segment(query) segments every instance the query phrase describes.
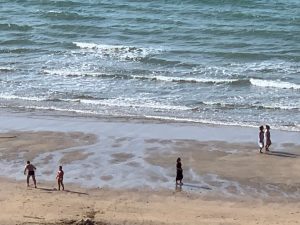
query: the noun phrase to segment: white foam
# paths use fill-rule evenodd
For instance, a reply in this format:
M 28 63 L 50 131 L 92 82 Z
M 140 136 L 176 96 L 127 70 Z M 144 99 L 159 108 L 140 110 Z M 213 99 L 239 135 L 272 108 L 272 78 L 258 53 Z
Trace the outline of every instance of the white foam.
M 118 45 L 97 44 L 95 43 L 77 42 L 73 42 L 76 46 L 82 49 L 83 49 L 97 53 L 103 57 L 111 57 L 118 58 L 124 60 L 129 60 L 127 59 L 136 60 L 143 58 L 151 54 L 158 54 L 162 51 L 161 49 L 147 48 L 142 48 L 130 46 Z
M 15 69 L 11 67 L 7 67 L 3 66 L 5 67 L 1 66 L 0 67 L 0 71 L 14 71 Z
M 28 97 L 13 95 L 4 94 L 0 94 L 0 98 L 10 100 L 19 100 L 34 101 L 43 101 L 47 100 L 47 98 L 33 97 Z
M 265 108 L 274 109 L 291 110 L 295 110 L 300 111 L 300 101 L 299 103 L 298 101 L 299 105 L 285 105 L 277 103 L 272 104 L 268 105 L 264 105 L 263 107 Z M 293 102 L 293 104 L 296 104 L 296 102 Z
M 51 75 L 55 75 L 68 76 L 98 76 L 102 74 L 102 73 L 97 72 L 83 71 L 64 70 L 43 70 L 43 73 Z
M 32 109 L 43 110 L 49 110 L 65 112 L 72 112 L 82 114 L 88 114 L 101 115 L 101 114 L 95 111 L 91 110 L 82 110 L 66 108 L 61 108 L 52 106 L 46 107 L 48 106 L 20 106 L 20 108 Z
M 140 108 L 149 108 L 153 109 L 170 110 L 191 110 L 191 108 L 189 107 L 184 106 L 168 105 L 162 104 L 157 102 L 144 99 L 142 102 L 137 102 L 137 100 L 136 99 L 126 98 L 118 98 L 114 99 L 95 100 L 77 99 L 82 103 L 87 104 L 91 104 L 109 106 L 121 107 Z
M 179 82 L 204 83 L 214 83 L 218 84 L 223 83 L 230 83 L 238 81 L 238 79 L 224 79 L 206 78 L 202 78 L 184 77 L 176 77 L 158 76 L 142 76 L 136 75 L 132 78 L 146 79 L 162 81 L 169 82 Z
M 282 81 L 278 80 L 274 81 L 275 80 L 267 80 L 255 79 L 251 78 L 250 80 L 251 84 L 256 86 L 263 87 L 281 88 L 282 89 L 300 89 L 300 85 L 292 83 Z

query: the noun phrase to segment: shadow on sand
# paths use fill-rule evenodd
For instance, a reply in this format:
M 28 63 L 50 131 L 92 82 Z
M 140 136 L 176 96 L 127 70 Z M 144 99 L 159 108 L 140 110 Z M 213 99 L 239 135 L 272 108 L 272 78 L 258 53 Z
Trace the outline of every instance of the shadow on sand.
M 185 184 L 180 185 L 176 185 L 175 188 L 176 191 L 181 191 L 183 186 L 189 187 L 192 188 L 201 189 L 208 190 L 212 190 L 210 187 L 197 185 L 193 184 L 183 183 Z
M 201 186 L 193 184 L 189 184 L 185 183 L 182 185 L 185 186 L 193 188 L 201 189 L 208 190 L 213 190 L 209 187 L 205 186 Z
M 35 188 L 41 190 L 48 192 L 55 192 L 60 191 L 55 188 L 50 189 L 52 188 L 43 188 L 37 187 L 39 188 Z M 73 193 L 71 194 L 89 195 L 87 193 L 83 192 L 78 192 L 69 190 L 65 190 L 61 192 Z
M 87 195 L 89 194 L 84 192 L 79 192 L 67 190 L 64 190 L 64 192 L 66 192 L 74 194 Z
M 278 151 L 270 151 L 265 153 L 266 154 L 276 156 L 283 157 L 296 158 L 300 156 L 299 154 L 290 153 L 286 152 Z

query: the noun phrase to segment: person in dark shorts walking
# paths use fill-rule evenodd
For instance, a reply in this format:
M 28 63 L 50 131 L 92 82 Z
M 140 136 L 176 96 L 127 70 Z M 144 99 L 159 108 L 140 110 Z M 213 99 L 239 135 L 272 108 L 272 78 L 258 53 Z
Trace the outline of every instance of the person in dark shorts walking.
M 31 161 L 27 161 L 27 163 L 24 170 L 24 174 L 25 176 L 27 171 L 27 187 L 29 187 L 29 181 L 30 177 L 32 177 L 34 184 L 35 188 L 37 188 L 36 184 L 35 173 L 36 167 L 29 162 Z
M 268 125 L 266 125 L 266 130 L 265 135 L 266 141 L 265 150 L 268 151 L 269 151 L 269 148 L 272 143 L 271 140 L 270 130 L 270 126 Z
M 180 184 L 178 185 L 180 185 L 184 184 L 182 183 L 183 175 L 183 171 L 181 162 L 181 158 L 178 158 L 177 160 L 176 169 L 177 173 L 176 171 L 176 185 Z

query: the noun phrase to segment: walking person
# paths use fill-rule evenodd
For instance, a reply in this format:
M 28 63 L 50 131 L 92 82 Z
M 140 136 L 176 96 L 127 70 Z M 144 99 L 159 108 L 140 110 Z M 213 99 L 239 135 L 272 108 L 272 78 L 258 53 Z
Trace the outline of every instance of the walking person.
M 35 173 L 36 167 L 29 162 L 31 161 L 27 161 L 27 164 L 25 165 L 24 174 L 25 176 L 27 171 L 27 187 L 29 187 L 29 181 L 30 177 L 32 177 L 34 184 L 35 188 L 37 188 L 36 184 Z
M 263 153 L 262 150 L 264 147 L 264 128 L 265 127 L 261 126 L 259 128 L 259 135 L 258 140 L 260 141 L 258 141 L 260 153 Z
M 272 143 L 271 140 L 270 130 L 270 126 L 268 125 L 266 125 L 266 130 L 265 135 L 266 141 L 265 150 L 268 151 L 269 151 L 269 148 Z
M 181 158 L 177 158 L 176 171 L 176 185 L 179 185 L 177 184 L 182 185 L 183 183 L 182 184 L 183 175 L 183 171 L 182 167 Z
M 59 191 L 62 186 L 62 190 L 64 190 L 64 186 L 63 181 L 64 171 L 62 170 L 62 166 L 59 166 L 59 170 L 58 170 L 56 178 L 58 183 L 58 189 Z

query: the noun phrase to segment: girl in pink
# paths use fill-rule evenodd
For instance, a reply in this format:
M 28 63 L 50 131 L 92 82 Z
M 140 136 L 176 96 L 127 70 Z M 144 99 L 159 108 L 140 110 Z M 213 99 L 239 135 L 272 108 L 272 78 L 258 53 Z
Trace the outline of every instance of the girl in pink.
M 58 170 L 56 178 L 58 183 L 58 189 L 59 191 L 61 186 L 62 186 L 62 190 L 64 190 L 64 186 L 63 181 L 64 171 L 62 170 L 62 166 L 59 166 L 59 170 Z

